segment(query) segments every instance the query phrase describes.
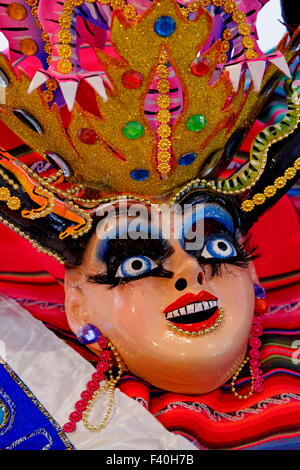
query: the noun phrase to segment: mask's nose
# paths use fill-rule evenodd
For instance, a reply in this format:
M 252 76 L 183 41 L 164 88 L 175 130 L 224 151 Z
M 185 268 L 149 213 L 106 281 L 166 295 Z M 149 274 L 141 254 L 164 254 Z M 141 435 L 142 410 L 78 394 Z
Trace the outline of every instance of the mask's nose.
M 176 290 L 181 291 L 187 289 L 192 290 L 198 287 L 204 283 L 204 274 L 202 269 L 199 265 L 196 259 L 190 256 L 181 248 L 179 244 L 176 244 L 175 251 L 173 257 L 174 266 L 173 270 L 174 274 L 173 281 L 174 279 L 174 286 Z

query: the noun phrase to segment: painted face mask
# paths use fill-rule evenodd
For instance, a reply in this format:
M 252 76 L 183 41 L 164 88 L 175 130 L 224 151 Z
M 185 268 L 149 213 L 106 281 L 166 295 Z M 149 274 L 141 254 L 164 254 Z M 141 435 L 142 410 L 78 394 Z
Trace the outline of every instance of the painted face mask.
M 0 140 L 0 220 L 37 247 L 66 266 L 66 309 L 70 327 L 99 357 L 96 376 L 92 379 L 64 430 L 70 433 L 81 418 L 89 430 L 85 415 L 104 378 L 110 401 L 103 425 L 110 419 L 115 386 L 125 368 L 155 386 L 171 391 L 192 394 L 205 393 L 217 388 L 232 377 L 232 392 L 241 399 L 234 382 L 247 361 L 251 367 L 251 394 L 262 389 L 259 361 L 259 335 L 261 330 L 258 315 L 266 309 L 264 294 L 259 288 L 251 262 L 253 254 L 245 236 L 256 220 L 283 195 L 296 180 L 299 168 L 299 100 L 288 65 L 296 61 L 298 30 L 294 31 L 280 43 L 276 52 L 265 55 L 257 44 L 256 17 L 264 2 L 254 0 L 198 2 L 182 5 L 174 0 L 113 2 L 40 0 L 38 5 L 34 2 L 10 3 L 0 19 L 0 29 L 7 32 L 9 51 L 0 55 L 0 120 L 3 131 Z M 289 110 L 281 121 L 254 133 L 248 159 L 236 165 L 233 160 L 263 106 L 280 80 L 280 72 L 287 75 L 284 88 Z M 136 203 L 142 207 L 138 219 L 134 212 Z M 16 140 L 16 145 L 11 144 L 11 130 Z M 122 207 L 123 202 L 129 203 L 125 212 Z
M 77 302 L 85 306 L 86 322 L 97 326 L 115 345 L 128 369 L 138 376 L 163 389 L 184 393 L 204 393 L 218 387 L 233 375 L 246 352 L 254 308 L 253 276 L 249 267 L 252 257 L 242 238 L 235 217 L 229 210 L 222 199 L 196 193 L 187 199 L 189 203 L 178 205 L 182 211 L 160 212 L 144 205 L 144 218 L 139 216 L 139 232 L 132 216 L 115 211 L 98 223 L 96 232 L 90 240 L 83 262 L 79 268 L 69 270 L 66 274 L 67 310 L 69 321 L 75 332 L 80 320 L 76 314 Z M 76 283 L 79 297 L 68 295 L 68 290 Z M 130 207 L 133 213 L 134 203 Z

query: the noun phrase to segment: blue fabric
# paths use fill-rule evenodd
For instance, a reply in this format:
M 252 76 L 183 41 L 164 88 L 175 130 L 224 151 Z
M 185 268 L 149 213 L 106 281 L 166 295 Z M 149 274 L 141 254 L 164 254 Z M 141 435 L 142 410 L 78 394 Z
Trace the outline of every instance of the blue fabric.
M 7 364 L 0 364 L 0 449 L 33 450 L 72 450 L 72 446 L 58 424 L 53 419 L 32 393 Z

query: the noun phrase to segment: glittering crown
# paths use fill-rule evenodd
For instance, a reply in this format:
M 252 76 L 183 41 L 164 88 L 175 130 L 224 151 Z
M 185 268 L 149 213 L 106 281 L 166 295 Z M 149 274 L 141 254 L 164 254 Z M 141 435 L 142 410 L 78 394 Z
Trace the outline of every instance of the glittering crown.
M 268 0 L 201 0 L 177 2 L 173 0 L 67 0 L 60 2 L 53 0 L 7 0 L 0 8 L 0 28 L 7 36 L 9 47 L 0 57 L 0 121 L 24 142 L 16 148 L 0 145 L 0 219 L 41 248 L 50 247 L 49 253 L 61 260 L 77 264 L 85 244 L 84 239 L 92 227 L 96 208 L 102 202 L 121 195 L 131 195 L 142 201 L 146 197 L 162 197 L 172 202 L 197 187 L 238 196 L 241 210 L 246 214 L 252 211 L 252 221 L 270 199 L 274 201 L 292 184 L 300 167 L 295 134 L 300 118 L 300 107 L 297 93 L 290 80 L 286 82 L 288 112 L 281 122 L 262 130 L 253 141 L 249 160 L 228 178 L 220 178 L 221 172 L 227 167 L 261 108 L 284 73 L 290 77 L 288 64 L 298 55 L 299 30 L 281 40 L 276 52 L 266 55 L 258 48 L 255 24 L 258 12 Z M 33 166 L 23 155 L 39 155 Z M 288 148 L 288 158 L 282 153 L 281 148 Z
M 274 72 L 274 65 L 270 64 L 263 73 L 267 59 L 261 52 L 253 38 L 258 2 L 252 0 L 238 3 L 231 0 L 197 1 L 181 6 L 171 0 L 156 1 L 149 7 L 145 1 L 139 15 L 134 7 L 120 0 L 110 4 L 117 10 L 111 21 L 109 47 L 97 48 L 97 68 L 101 65 L 102 71 L 87 72 L 82 69 L 84 49 L 75 58 L 72 49 L 72 18 L 79 16 L 79 6 L 100 7 L 104 8 L 108 2 L 83 2 L 79 0 L 68 0 L 63 3 L 58 19 L 58 29 L 54 33 L 44 18 L 43 1 L 37 13 L 35 1 L 27 0 L 26 6 L 44 27 L 43 39 L 47 39 L 46 29 L 59 39 L 53 42 L 49 69 L 39 67 L 32 81 L 19 69 L 29 72 L 28 64 L 15 64 L 19 76 L 9 68 L 5 58 L 1 58 L 0 66 L 9 83 L 0 115 L 1 120 L 24 140 L 27 145 L 53 162 L 53 158 L 67 167 L 70 180 L 86 187 L 98 189 L 103 193 L 135 193 L 154 196 L 167 194 L 192 179 L 218 172 L 231 157 L 262 104 L 265 96 L 257 92 L 258 87 L 264 88 Z M 87 110 L 81 96 L 81 105 L 75 102 L 82 80 L 97 92 L 93 96 L 95 113 Z M 282 53 L 277 53 L 268 59 L 282 69 L 286 62 Z M 253 84 L 245 91 L 245 62 L 252 74 Z M 68 106 L 70 115 L 66 126 L 61 113 L 65 101 Z M 29 49 L 27 59 L 34 57 L 34 39 L 28 38 L 27 45 Z M 10 19 L 21 14 L 20 9 L 14 13 L 13 4 L 7 12 Z M 248 22 L 247 10 L 252 4 L 257 8 Z M 217 31 L 217 23 L 223 16 L 224 25 Z M 50 52 L 50 44 L 46 42 L 45 49 Z

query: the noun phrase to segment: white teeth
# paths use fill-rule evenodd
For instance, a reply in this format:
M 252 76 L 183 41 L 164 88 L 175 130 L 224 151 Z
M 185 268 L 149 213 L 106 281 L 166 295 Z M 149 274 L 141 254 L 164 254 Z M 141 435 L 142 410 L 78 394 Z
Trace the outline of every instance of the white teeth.
M 195 309 L 195 304 L 191 304 L 187 305 L 186 309 L 187 311 L 187 313 L 194 313 Z
M 179 309 L 167 313 L 167 319 L 170 319 L 175 317 L 198 312 L 212 308 L 218 306 L 218 301 L 216 300 L 212 300 L 210 301 L 206 301 L 188 304 L 188 305 Z

